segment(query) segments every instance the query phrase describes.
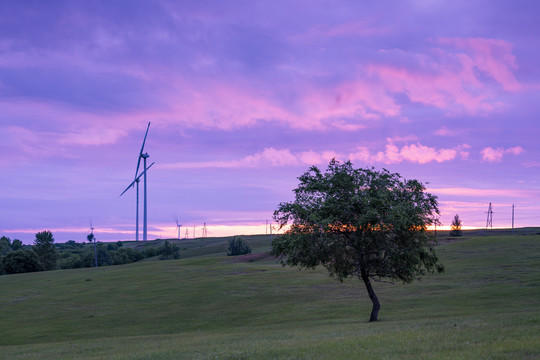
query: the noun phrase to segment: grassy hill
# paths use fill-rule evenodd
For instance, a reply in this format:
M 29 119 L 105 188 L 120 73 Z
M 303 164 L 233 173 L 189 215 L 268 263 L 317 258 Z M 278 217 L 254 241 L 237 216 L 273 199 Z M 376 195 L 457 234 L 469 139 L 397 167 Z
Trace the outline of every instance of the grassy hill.
M 0 359 L 330 359 L 540 359 L 540 229 L 521 229 L 513 235 L 503 232 L 467 233 L 457 241 L 448 238 L 441 231 L 438 252 L 447 272 L 441 275 L 427 276 L 411 285 L 374 283 L 382 305 L 379 323 L 367 323 L 371 304 L 362 283 L 354 278 L 342 284 L 328 278 L 324 270 L 304 271 L 282 267 L 263 253 L 270 249 L 269 236 L 244 237 L 253 248 L 255 254 L 239 257 L 226 257 L 227 238 L 210 238 L 178 242 L 182 259 L 166 261 L 147 261 L 126 265 L 0 276 Z M 150 246 L 157 243 L 131 243 L 124 246 Z

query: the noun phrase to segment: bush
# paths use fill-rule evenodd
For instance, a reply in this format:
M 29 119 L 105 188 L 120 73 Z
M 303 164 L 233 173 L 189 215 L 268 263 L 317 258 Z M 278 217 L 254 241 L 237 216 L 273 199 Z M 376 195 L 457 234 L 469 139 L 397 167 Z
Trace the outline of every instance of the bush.
M 159 254 L 162 255 L 158 258 L 161 260 L 166 260 L 177 259 L 180 257 L 179 252 L 179 248 L 176 244 L 172 244 L 167 240 L 166 240 L 163 246 L 159 248 Z
M 153 257 L 158 255 L 158 251 L 156 248 L 152 247 L 148 247 L 143 250 L 142 250 L 144 258 L 148 258 Z
M 39 258 L 33 250 L 16 250 L 18 251 L 11 252 L 4 257 L 2 263 L 3 271 L 8 274 L 31 272 L 39 271 L 43 270 L 40 264 Z
M 63 269 L 79 268 L 83 267 L 83 260 L 81 254 L 73 253 L 68 253 L 61 255 L 58 261 L 58 264 L 62 270 Z
M 228 245 L 228 251 L 227 255 L 230 256 L 242 255 L 251 253 L 251 249 L 247 243 L 241 238 L 234 237 L 234 238 L 229 240 Z

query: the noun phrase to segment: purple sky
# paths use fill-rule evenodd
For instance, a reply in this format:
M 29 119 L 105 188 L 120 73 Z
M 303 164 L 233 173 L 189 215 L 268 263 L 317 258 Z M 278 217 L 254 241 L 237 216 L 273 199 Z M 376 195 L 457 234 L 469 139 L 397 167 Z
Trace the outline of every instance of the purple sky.
M 0 8 L 0 234 L 32 243 L 36 231 L 52 230 L 57 241 L 85 240 L 92 222 L 98 241 L 135 239 L 135 190 L 119 195 L 132 180 L 147 122 L 152 121 L 145 149 L 156 164 L 148 171 L 149 238 L 176 236 L 176 218 L 198 236 L 205 221 L 210 235 L 261 233 L 279 202 L 292 200 L 298 177 L 312 164 L 325 168 L 330 158 L 351 159 L 356 166 L 382 168 L 425 182 L 439 198 L 443 226 L 458 213 L 465 226 L 485 227 L 489 201 L 493 203 L 493 226 L 511 227 L 511 204 L 516 204 L 516 227 L 540 225 L 540 150 L 538 116 L 540 112 L 540 4 L 536 1 L 259 1 L 4 1 Z

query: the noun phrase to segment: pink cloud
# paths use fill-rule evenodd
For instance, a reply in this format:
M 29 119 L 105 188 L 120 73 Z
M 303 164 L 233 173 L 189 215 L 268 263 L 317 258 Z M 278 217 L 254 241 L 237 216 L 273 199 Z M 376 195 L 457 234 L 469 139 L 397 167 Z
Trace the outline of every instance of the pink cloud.
M 442 136 L 453 136 L 457 135 L 457 131 L 453 131 L 448 129 L 445 125 L 434 132 L 435 135 Z
M 342 155 L 333 151 L 323 151 L 319 152 L 311 151 L 307 151 L 296 153 L 291 152 L 289 149 L 276 149 L 271 147 L 265 149 L 261 152 L 247 156 L 239 160 L 218 161 L 204 162 L 194 162 L 188 163 L 184 162 L 163 164 L 156 166 L 160 169 L 174 169 L 197 168 L 238 168 L 247 167 L 274 166 L 278 167 L 283 166 L 314 165 L 327 164 L 332 158 L 343 159 Z
M 449 149 L 437 149 L 423 145 L 417 142 L 416 144 L 402 146 L 401 148 L 394 144 L 393 140 L 388 137 L 385 150 L 372 154 L 367 148 L 363 147 L 358 148 L 358 151 L 349 155 L 351 160 L 366 162 L 379 162 L 389 164 L 400 163 L 405 161 L 422 164 L 433 162 L 444 162 L 454 160 L 459 153 L 463 157 L 463 149 L 469 146 L 465 144 Z
M 466 89 L 459 74 L 449 70 L 445 70 L 441 69 L 439 73 L 433 74 L 422 73 L 411 70 L 385 65 L 380 65 L 376 64 L 369 67 L 371 74 L 380 79 L 382 87 L 390 92 L 405 93 L 411 101 L 422 104 L 454 112 L 460 109 L 473 113 L 488 111 L 493 110 L 493 105 L 485 101 L 485 95 L 476 95 Z
M 513 147 L 505 149 L 501 147 L 495 148 L 487 147 L 481 150 L 482 160 L 489 162 L 500 162 L 505 154 L 518 155 L 524 151 L 522 147 L 518 146 Z
M 298 157 L 292 154 L 289 149 L 283 149 L 279 150 L 272 148 L 266 148 L 260 153 L 244 158 L 241 163 L 249 166 L 253 166 L 262 165 L 266 164 L 274 166 L 279 166 L 298 165 Z
M 417 69 L 403 66 L 373 63 L 368 66 L 368 74 L 375 80 L 380 80 L 378 85 L 386 93 L 391 92 L 404 93 L 414 102 L 454 112 L 464 111 L 472 114 L 488 112 L 501 105 L 496 100 L 496 90 L 487 82 L 478 77 L 477 69 L 483 72 L 499 83 L 505 91 L 520 91 L 521 86 L 515 77 L 514 72 L 517 68 L 511 44 L 501 40 L 489 39 L 444 39 L 439 39 L 434 43 L 446 46 L 442 48 L 434 48 L 426 54 L 410 54 L 396 50 L 381 50 L 382 54 L 392 55 L 409 58 L 418 65 Z M 438 133 L 448 135 L 448 131 L 443 130 Z
M 453 46 L 459 49 L 466 51 L 462 58 L 463 67 L 470 70 L 474 67 L 486 73 L 503 86 L 506 91 L 519 91 L 522 87 L 513 74 L 513 70 L 517 69 L 516 61 L 515 57 L 512 53 L 512 44 L 502 40 L 496 39 L 474 38 L 439 38 L 436 42 L 440 44 Z

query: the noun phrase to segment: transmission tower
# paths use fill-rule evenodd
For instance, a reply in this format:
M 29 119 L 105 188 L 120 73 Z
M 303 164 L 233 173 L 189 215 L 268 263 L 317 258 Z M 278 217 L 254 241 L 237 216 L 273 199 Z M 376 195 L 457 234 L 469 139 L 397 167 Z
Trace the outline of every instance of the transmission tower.
M 493 216 L 492 205 L 490 201 L 488 210 L 487 215 L 486 229 L 488 228 L 492 228 L 493 224 L 492 223 L 492 214 Z
M 189 230 L 186 226 L 185 233 L 185 239 L 188 239 L 189 237 Z
M 202 237 L 207 237 L 207 227 L 205 222 L 202 229 Z

